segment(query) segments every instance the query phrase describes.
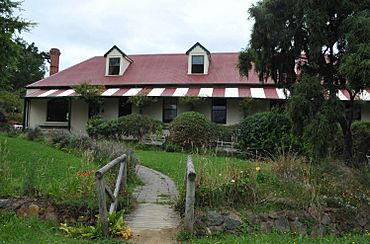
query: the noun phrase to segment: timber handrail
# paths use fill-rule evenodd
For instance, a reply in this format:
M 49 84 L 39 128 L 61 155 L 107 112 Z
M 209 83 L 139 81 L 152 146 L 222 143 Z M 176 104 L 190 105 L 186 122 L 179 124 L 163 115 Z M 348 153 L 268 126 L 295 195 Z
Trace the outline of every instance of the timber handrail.
M 102 228 L 104 236 L 108 236 L 109 233 L 108 218 L 106 195 L 107 194 L 110 199 L 111 204 L 110 205 L 109 213 L 111 214 L 116 211 L 119 192 L 122 184 L 123 184 L 124 189 L 127 185 L 127 167 L 128 167 L 127 163 L 131 152 L 127 149 L 126 153 L 115 159 L 110 162 L 95 172 L 99 206 L 99 213 L 101 221 Z M 115 188 L 113 192 L 111 190 L 105 183 L 104 178 L 105 173 L 112 169 L 116 164 L 120 164 L 120 165 L 115 185 Z
M 193 162 L 191 155 L 189 155 L 187 159 L 187 163 L 185 176 L 186 190 L 185 214 L 184 221 L 184 226 L 185 230 L 191 233 L 193 233 L 194 220 L 194 214 L 195 192 L 195 184 L 196 174 Z

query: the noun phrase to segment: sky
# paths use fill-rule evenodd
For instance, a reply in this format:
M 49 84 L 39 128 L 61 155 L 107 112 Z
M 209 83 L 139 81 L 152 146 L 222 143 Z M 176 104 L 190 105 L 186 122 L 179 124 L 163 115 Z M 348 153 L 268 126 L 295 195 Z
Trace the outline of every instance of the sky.
M 184 53 L 194 44 L 198 41 L 211 52 L 239 51 L 247 46 L 254 20 L 248 19 L 248 8 L 258 0 L 23 0 L 21 17 L 29 21 L 37 23 L 35 27 L 28 32 L 22 33 L 21 36 L 29 43 L 34 42 L 40 51 L 48 51 L 53 47 L 59 48 L 61 52 L 60 61 L 60 70 L 64 69 L 94 56 L 103 56 L 114 44 L 127 54 Z

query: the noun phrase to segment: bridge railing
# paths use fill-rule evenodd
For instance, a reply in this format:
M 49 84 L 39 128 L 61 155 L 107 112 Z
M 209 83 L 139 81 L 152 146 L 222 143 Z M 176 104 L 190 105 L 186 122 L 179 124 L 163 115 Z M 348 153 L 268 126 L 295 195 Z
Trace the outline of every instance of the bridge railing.
M 95 174 L 99 205 L 99 213 L 101 221 L 102 228 L 104 236 L 108 236 L 109 232 L 107 202 L 106 196 L 107 194 L 110 200 L 110 205 L 109 212 L 110 214 L 116 211 L 117 205 L 118 197 L 121 187 L 126 188 L 127 184 L 128 159 L 130 155 L 130 151 L 127 151 L 126 153 L 115 159 L 110 162 L 98 170 L 97 170 Z M 115 188 L 113 192 L 106 184 L 104 179 L 104 175 L 113 168 L 116 164 L 120 164 L 120 165 L 115 183 Z
M 194 214 L 195 192 L 195 184 L 196 174 L 193 162 L 192 157 L 189 155 L 187 159 L 187 163 L 185 176 L 186 188 L 186 195 L 185 210 L 184 225 L 184 229 L 189 232 L 192 233 L 195 219 L 194 218 Z

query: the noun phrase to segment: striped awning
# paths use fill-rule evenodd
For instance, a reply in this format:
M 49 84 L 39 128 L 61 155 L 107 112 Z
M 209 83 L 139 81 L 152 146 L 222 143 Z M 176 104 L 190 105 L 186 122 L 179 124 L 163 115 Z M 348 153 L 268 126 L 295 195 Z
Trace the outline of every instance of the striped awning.
M 289 90 L 271 87 L 257 87 L 253 88 L 247 87 L 177 87 L 179 88 L 171 87 L 157 87 L 159 88 L 148 87 L 140 88 L 134 87 L 132 88 L 109 88 L 104 90 L 100 95 L 104 97 L 139 96 L 162 97 L 177 97 L 192 96 L 201 97 L 224 98 L 242 98 L 271 99 L 286 99 L 289 94 Z M 39 89 L 26 95 L 26 97 L 31 98 L 56 97 L 73 97 L 79 95 L 72 89 Z M 344 90 L 339 90 L 337 96 L 341 100 L 349 100 L 350 98 L 348 91 Z M 370 101 L 370 89 L 362 92 L 357 98 L 361 100 Z

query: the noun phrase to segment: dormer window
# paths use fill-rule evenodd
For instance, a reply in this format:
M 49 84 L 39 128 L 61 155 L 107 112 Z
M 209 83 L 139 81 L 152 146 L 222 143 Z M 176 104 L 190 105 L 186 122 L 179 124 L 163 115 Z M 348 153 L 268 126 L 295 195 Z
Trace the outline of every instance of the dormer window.
M 108 76 L 119 76 L 123 75 L 133 61 L 130 57 L 129 57 L 116 46 L 113 46 L 104 56 L 106 60 L 105 75 Z
M 192 58 L 192 64 L 191 73 L 194 74 L 203 74 L 204 72 L 204 56 L 202 55 L 193 55 Z
M 109 58 L 109 71 L 108 75 L 119 75 L 120 73 L 120 58 Z
M 192 46 L 186 53 L 188 57 L 188 74 L 191 75 L 193 74 L 198 75 L 202 74 L 203 75 L 207 75 L 209 71 L 209 69 L 211 62 L 211 53 L 203 46 L 198 42 Z

